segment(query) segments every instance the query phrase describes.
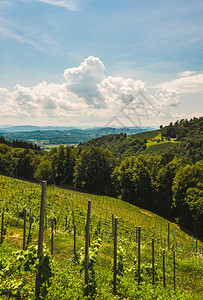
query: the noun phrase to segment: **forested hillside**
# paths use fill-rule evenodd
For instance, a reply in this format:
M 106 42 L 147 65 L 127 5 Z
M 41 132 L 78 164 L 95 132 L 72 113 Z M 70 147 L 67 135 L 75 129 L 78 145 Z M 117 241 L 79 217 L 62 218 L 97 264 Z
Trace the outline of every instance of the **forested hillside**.
M 4 144 L 0 144 L 0 173 L 31 180 L 46 180 L 51 184 L 69 187 L 86 192 L 114 196 L 131 203 L 158 213 L 163 216 L 174 220 L 197 235 L 203 237 L 203 187 L 202 176 L 203 172 L 202 129 L 203 118 L 194 118 L 189 121 L 183 120 L 165 127 L 161 128 L 161 141 L 154 142 L 154 149 L 159 147 L 159 151 L 147 152 L 152 146 L 146 150 L 146 146 L 152 138 L 157 135 L 157 132 L 145 133 L 136 135 L 128 136 L 124 134 L 109 135 L 94 139 L 77 147 L 67 147 L 61 146 L 48 152 L 40 150 L 14 148 Z M 168 143 L 172 144 L 171 148 L 165 147 Z M 173 140 L 180 140 L 176 145 Z
M 11 140 L 7 140 L 2 136 L 0 136 L 0 144 L 4 144 L 12 147 L 15 148 L 31 149 L 36 150 L 41 150 L 40 146 L 36 144 L 34 144 L 30 142 L 19 140 L 15 140 L 9 141 Z
M 136 138 L 136 135 L 132 135 L 128 136 L 127 135 L 126 133 L 122 133 L 118 134 L 113 134 L 96 138 L 89 141 L 85 143 L 79 145 L 79 148 L 83 149 L 90 146 L 105 148 L 110 150 L 114 156 L 122 158 L 134 155 L 140 153 L 144 150 L 146 149 L 146 144 L 145 142 L 141 140 Z
M 174 145 L 174 149 L 172 149 L 172 153 L 175 157 L 175 155 L 179 157 L 186 157 L 190 162 L 194 163 L 203 159 L 203 150 L 202 146 L 203 140 L 203 117 L 199 117 L 201 118 L 194 118 L 188 121 L 189 120 L 181 120 L 174 123 L 174 124 L 170 123 L 169 126 L 163 127 L 161 125 L 161 131 L 162 137 L 166 137 L 169 140 L 173 138 L 181 142 L 177 145 Z

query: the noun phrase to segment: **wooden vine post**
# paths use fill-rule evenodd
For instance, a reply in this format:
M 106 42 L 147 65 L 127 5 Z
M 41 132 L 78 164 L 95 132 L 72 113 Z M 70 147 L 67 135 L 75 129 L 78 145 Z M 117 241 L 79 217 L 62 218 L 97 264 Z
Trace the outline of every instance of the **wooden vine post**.
M 140 273 L 141 267 L 141 226 L 139 226 L 138 231 L 138 284 L 140 284 L 141 278 L 141 271 Z
M 74 257 L 76 260 L 76 232 L 75 217 L 74 210 L 72 210 L 72 220 L 73 224 L 74 236 Z
M 166 285 L 165 282 L 165 249 L 163 249 L 163 285 L 164 289 Z
M 46 181 L 42 181 L 42 188 L 41 201 L 40 216 L 39 231 L 38 246 L 38 250 L 37 257 L 41 260 L 43 252 L 43 242 L 44 224 L 45 209 L 46 195 L 46 186 L 47 182 Z M 39 270 L 38 269 L 36 275 L 35 294 L 36 298 L 38 299 L 40 295 L 41 281 L 41 274 Z
M 136 243 L 138 243 L 138 227 L 136 225 Z
M 168 249 L 170 249 L 170 223 L 168 223 Z
M 155 282 L 155 276 L 154 261 L 154 238 L 152 238 L 152 283 L 154 286 Z
M 196 254 L 197 252 L 197 236 L 196 238 Z
M 173 250 L 173 276 L 174 288 L 174 292 L 176 288 L 176 277 L 175 262 L 175 250 Z
M 53 257 L 53 247 L 54 241 L 53 243 L 54 233 L 54 221 L 53 223 L 54 219 L 52 217 L 51 220 L 51 254 Z
M 23 238 L 23 250 L 26 250 L 26 216 L 27 212 L 25 208 L 24 210 L 24 223 Z
M 2 244 L 3 243 L 3 239 L 4 227 L 4 212 L 2 212 L 2 216 L 1 229 L 1 238 L 0 243 Z
M 85 239 L 85 285 L 84 296 L 88 296 L 88 280 L 89 276 L 88 274 L 89 256 L 89 252 L 90 234 L 89 230 L 90 228 L 90 223 L 91 205 L 91 200 L 89 200 L 88 203 L 87 219 L 86 223 L 85 232 L 86 230 Z
M 27 249 L 29 244 L 31 240 L 31 231 L 32 227 L 33 219 L 31 216 L 29 219 L 29 227 L 28 236 L 26 248 Z
M 74 223 L 74 256 L 76 260 L 76 226 Z
M 115 226 L 115 221 L 114 214 L 112 214 L 112 235 L 114 238 Z
M 75 224 L 75 219 L 74 210 L 72 210 L 72 216 L 73 228 Z
M 119 218 L 115 217 L 114 224 L 114 272 L 113 283 L 114 281 L 113 288 L 113 293 L 116 294 L 117 292 L 117 229 L 118 219 Z

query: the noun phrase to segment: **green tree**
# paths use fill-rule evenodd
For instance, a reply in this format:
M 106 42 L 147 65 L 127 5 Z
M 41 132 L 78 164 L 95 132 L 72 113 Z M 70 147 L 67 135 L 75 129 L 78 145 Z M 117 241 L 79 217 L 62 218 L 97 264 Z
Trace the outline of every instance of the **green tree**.
M 70 147 L 65 147 L 62 145 L 58 147 L 60 148 L 55 147 L 50 151 L 44 154 L 35 172 L 35 179 L 40 180 L 46 180 L 50 183 L 53 183 L 57 185 L 65 185 L 72 186 L 73 184 L 73 180 L 74 168 L 76 160 L 76 155 L 75 153 L 76 151 Z
M 196 229 L 198 232 L 199 230 L 195 223 L 195 219 L 198 220 L 202 218 L 202 214 L 198 208 L 202 200 L 202 183 L 203 165 L 202 161 L 192 165 L 188 165 L 181 167 L 174 178 L 172 190 L 173 190 L 173 200 L 175 208 L 176 214 L 179 218 L 180 223 L 185 226 L 192 230 Z
M 49 155 L 50 157 L 52 168 L 52 174 L 54 182 L 58 185 L 69 185 L 69 186 L 73 185 L 73 180 L 74 168 L 76 161 L 76 155 L 74 150 L 70 147 L 64 147 L 62 144 L 59 148 L 55 148 L 51 150 Z
M 114 182 L 116 182 L 116 186 L 117 194 L 119 194 L 123 200 L 148 209 L 153 209 L 152 185 L 150 173 L 148 166 L 147 159 L 144 155 L 138 155 L 140 156 L 127 158 L 122 161 L 120 165 L 115 170 L 113 174 Z
M 172 207 L 173 201 L 173 194 L 172 190 L 173 180 L 180 167 L 184 165 L 183 161 L 184 160 L 175 158 L 170 162 L 165 165 L 163 165 L 158 169 L 157 170 L 157 175 L 155 181 L 154 187 L 155 191 L 154 198 L 155 203 L 154 204 L 156 212 L 160 213 L 162 216 L 169 217 L 173 217 L 173 211 Z
M 111 175 L 115 165 L 116 161 L 110 151 L 101 148 L 93 147 L 87 147 L 81 152 L 79 157 L 76 163 L 74 177 L 74 182 L 76 187 L 80 189 L 88 192 L 92 192 L 96 193 L 103 194 L 111 193 L 112 187 Z
M 36 156 L 37 156 L 33 150 L 25 149 L 13 148 L 12 151 L 12 157 L 13 165 L 15 169 L 15 176 L 20 177 L 18 178 L 33 179 L 34 174 L 37 163 Z
M 45 180 L 50 183 L 52 182 L 53 178 L 52 173 L 52 169 L 51 162 L 48 156 L 46 155 L 44 155 L 39 164 L 34 174 L 34 178 L 39 181 L 41 180 Z
M 193 226 L 194 233 L 202 237 L 203 235 L 203 184 L 201 183 L 199 183 L 196 188 L 192 187 L 187 189 L 185 200 L 189 207 L 190 212 L 192 216 Z

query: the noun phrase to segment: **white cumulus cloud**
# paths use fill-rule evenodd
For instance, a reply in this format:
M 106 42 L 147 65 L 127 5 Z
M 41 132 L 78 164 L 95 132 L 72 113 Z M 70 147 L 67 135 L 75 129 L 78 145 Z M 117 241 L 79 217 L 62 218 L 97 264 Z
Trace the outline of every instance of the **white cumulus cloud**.
M 149 94 L 144 82 L 140 80 L 134 80 L 131 78 L 115 77 L 111 76 L 106 77 L 104 73 L 105 69 L 104 65 L 98 57 L 90 56 L 78 66 L 73 68 L 69 68 L 64 71 L 64 82 L 60 84 L 50 83 L 44 81 L 32 87 L 27 87 L 17 84 L 11 92 L 0 86 L 0 117 L 10 117 L 30 119 L 31 118 L 49 118 L 65 120 L 72 122 L 83 120 L 87 122 L 91 119 L 97 121 L 102 119 L 106 123 L 115 116 L 123 119 L 127 117 L 133 126 L 131 120 L 152 115 L 153 113 L 171 106 L 177 106 L 179 103 L 179 94 L 176 90 L 169 88 L 163 88 L 158 90 L 155 96 Z
M 179 97 L 179 93 L 175 90 L 168 88 L 164 88 L 157 91 L 154 98 L 154 102 L 157 108 L 158 109 L 160 110 L 167 107 L 175 107 L 179 105 L 180 103 Z
M 98 88 L 98 84 L 101 83 L 104 78 L 104 66 L 100 59 L 92 56 L 90 56 L 83 62 L 77 67 L 66 69 L 64 72 L 64 78 L 66 79 L 67 89 L 75 93 L 78 97 L 83 99 L 87 104 L 92 105 L 96 107 L 102 107 L 104 104 L 104 99 Z

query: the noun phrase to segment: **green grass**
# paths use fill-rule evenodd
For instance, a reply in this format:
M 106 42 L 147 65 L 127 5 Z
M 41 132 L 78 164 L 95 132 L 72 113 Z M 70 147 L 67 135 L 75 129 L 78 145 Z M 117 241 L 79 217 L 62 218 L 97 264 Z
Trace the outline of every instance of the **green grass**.
M 151 144 L 147 149 L 143 151 L 144 154 L 149 153 L 159 152 L 174 148 L 174 143 L 170 142 L 162 142 L 158 143 L 154 142 L 157 144 Z
M 155 130 L 153 131 L 145 132 L 141 132 L 134 135 L 135 137 L 144 141 L 145 140 L 147 140 L 146 146 L 147 148 L 141 153 L 151 153 L 163 151 L 170 149 L 174 147 L 174 144 L 179 143 L 174 139 L 172 139 L 169 141 L 164 138 L 165 139 L 161 140 L 161 131 L 159 130 Z M 160 141 L 151 141 L 152 138 L 160 139 Z
M 122 247 L 125 259 L 121 262 L 125 271 L 118 284 L 118 294 L 115 299 L 201 299 L 202 289 L 203 264 L 202 257 L 202 244 L 198 239 L 196 248 L 196 240 L 193 241 L 194 253 L 192 247 L 192 237 L 179 229 L 177 225 L 170 223 L 170 249 L 168 249 L 168 221 L 153 213 L 139 208 L 120 200 L 105 196 L 97 196 L 63 189 L 48 185 L 46 201 L 46 228 L 44 234 L 44 242 L 50 250 L 50 218 L 56 218 L 56 226 L 54 240 L 54 277 L 46 299 L 83 299 L 84 283 L 84 274 L 79 263 L 74 262 L 73 255 L 73 233 L 72 212 L 74 211 L 75 222 L 77 229 L 76 249 L 79 258 L 81 251 L 81 247 L 84 246 L 85 226 L 88 200 L 91 200 L 91 222 L 90 243 L 100 237 L 102 242 L 95 265 L 95 274 L 97 289 L 95 299 L 114 299 L 112 292 L 112 283 L 113 275 L 112 271 L 113 255 L 112 214 L 118 217 L 118 247 Z M 37 244 L 38 236 L 38 226 L 41 191 L 41 185 L 0 176 L 0 209 L 5 212 L 5 219 L 7 230 L 4 243 L 0 247 L 1 259 L 6 260 L 14 249 L 22 249 L 23 223 L 22 214 L 23 208 L 27 208 L 27 219 L 33 215 L 34 221 L 32 232 L 32 244 Z M 142 283 L 138 289 L 137 280 L 137 265 L 133 263 L 137 259 L 138 249 L 136 237 L 137 226 L 141 226 L 141 259 Z M 154 288 L 151 284 L 152 279 L 150 274 L 151 262 L 151 246 L 152 236 L 155 240 L 155 262 L 157 269 L 157 280 Z M 162 286 L 162 248 L 166 249 L 166 290 Z M 173 292 L 173 260 L 172 249 L 176 250 L 176 279 L 177 290 L 175 295 Z M 175 227 L 175 241 L 172 240 Z M 30 290 L 30 300 L 34 291 Z
M 136 137 L 136 138 L 144 141 L 145 139 L 150 140 L 153 138 L 155 138 L 160 132 L 160 130 L 152 130 L 154 131 L 140 132 L 133 135 Z

